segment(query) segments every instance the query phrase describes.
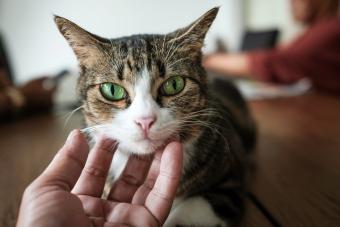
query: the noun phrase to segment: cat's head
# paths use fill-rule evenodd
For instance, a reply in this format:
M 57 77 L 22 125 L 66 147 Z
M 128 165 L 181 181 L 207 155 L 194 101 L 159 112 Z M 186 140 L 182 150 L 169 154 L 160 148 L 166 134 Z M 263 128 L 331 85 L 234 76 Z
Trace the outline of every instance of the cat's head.
M 203 45 L 205 36 L 217 14 L 219 8 L 214 8 L 188 26 L 165 35 L 137 35 L 115 39 L 104 39 L 88 32 L 66 19 L 56 16 L 55 21 L 60 31 L 67 40 L 75 53 L 80 64 L 81 72 L 78 84 L 78 92 L 84 105 L 84 114 L 88 126 L 94 126 L 91 131 L 103 134 L 118 141 L 120 150 L 140 154 L 152 153 L 174 136 L 179 136 L 183 142 L 198 135 L 201 128 L 200 119 L 205 115 L 207 82 L 205 72 L 201 65 L 201 49 Z

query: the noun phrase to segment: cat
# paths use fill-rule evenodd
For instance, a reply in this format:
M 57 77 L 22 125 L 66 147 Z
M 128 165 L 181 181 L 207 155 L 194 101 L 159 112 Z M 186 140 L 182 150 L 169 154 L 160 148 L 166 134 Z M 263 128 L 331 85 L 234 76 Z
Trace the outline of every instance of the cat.
M 183 145 L 184 163 L 181 180 L 171 212 L 164 226 L 227 226 L 239 220 L 243 212 L 243 199 L 246 187 L 247 158 L 255 143 L 255 125 L 244 101 L 236 89 L 226 81 L 210 82 L 204 69 L 201 65 L 203 44 L 205 37 L 218 12 L 218 8 L 213 8 L 188 26 L 164 35 L 135 35 L 114 39 L 105 39 L 86 31 L 67 19 L 56 16 L 55 21 L 61 33 L 69 43 L 78 59 L 81 71 L 77 87 L 78 93 L 84 105 L 83 112 L 87 126 L 93 131 L 103 133 L 108 137 L 116 139 L 119 143 L 119 151 L 113 162 L 111 170 L 116 180 L 123 169 L 128 156 L 132 154 L 143 155 L 151 154 L 161 147 L 173 136 L 178 136 Z

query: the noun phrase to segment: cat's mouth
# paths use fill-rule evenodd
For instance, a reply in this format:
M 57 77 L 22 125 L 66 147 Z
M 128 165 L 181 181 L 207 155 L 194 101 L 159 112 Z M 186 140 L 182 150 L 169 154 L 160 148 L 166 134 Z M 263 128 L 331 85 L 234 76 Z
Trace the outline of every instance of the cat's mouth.
M 164 144 L 166 145 L 172 141 L 179 141 L 180 137 L 176 134 L 175 133 L 171 134 L 165 138 L 161 138 L 157 137 L 156 138 L 153 136 L 148 134 L 144 134 L 141 138 L 136 141 L 139 142 L 147 142 L 155 144 Z
M 163 139 L 152 139 L 152 137 L 142 138 L 135 141 L 134 144 L 127 144 L 119 143 L 124 146 L 122 147 L 123 151 L 130 153 L 141 154 L 152 154 L 162 150 L 171 142 L 174 141 L 179 141 L 179 136 L 175 134 L 173 134 Z

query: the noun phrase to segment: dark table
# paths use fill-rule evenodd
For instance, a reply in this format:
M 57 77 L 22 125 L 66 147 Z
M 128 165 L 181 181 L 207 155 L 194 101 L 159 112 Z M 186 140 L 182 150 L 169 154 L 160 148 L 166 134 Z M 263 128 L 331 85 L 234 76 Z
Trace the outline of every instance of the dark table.
M 258 147 L 254 155 L 255 157 L 256 169 L 250 191 L 257 201 L 247 199 L 247 212 L 241 226 L 253 227 L 280 226 L 298 227 L 303 226 L 323 226 L 327 227 L 340 226 L 340 98 L 317 94 L 309 94 L 303 96 L 273 100 L 255 101 L 251 102 L 250 106 L 258 124 L 259 132 Z M 14 225 L 21 195 L 25 187 L 45 168 L 65 139 L 71 129 L 81 127 L 82 123 L 81 115 L 76 114 L 64 128 L 64 117 L 54 114 L 27 118 L 10 124 L 2 124 L 0 132 L 0 225 L 5 227 Z
M 311 227 L 331 227 L 340 226 L 340 98 L 333 97 L 317 94 L 311 94 L 298 97 L 267 101 L 252 102 L 251 107 L 259 126 L 259 138 L 257 151 L 255 155 L 256 165 L 256 172 L 251 191 L 279 226 L 298 227 L 302 226 Z M 242 226 L 253 227 L 260 227 L 273 226 L 253 202 L 248 200 L 249 209 Z

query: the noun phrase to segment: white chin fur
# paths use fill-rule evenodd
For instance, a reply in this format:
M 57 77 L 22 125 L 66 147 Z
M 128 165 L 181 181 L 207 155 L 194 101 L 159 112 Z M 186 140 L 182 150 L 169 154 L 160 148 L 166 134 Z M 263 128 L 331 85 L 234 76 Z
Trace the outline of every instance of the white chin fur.
M 127 137 L 125 133 L 118 134 L 120 133 L 114 133 L 115 129 L 114 131 L 113 129 L 111 134 L 109 130 L 106 130 L 102 131 L 98 131 L 97 133 L 93 133 L 91 137 L 95 140 L 93 141 L 98 141 L 98 140 L 101 136 L 115 140 L 119 143 L 118 148 L 121 152 L 128 154 L 146 155 L 151 154 L 155 152 L 164 145 L 168 138 L 164 138 L 164 140 L 156 140 L 152 141 L 148 140 L 141 140 L 140 138 L 136 141 L 129 136 L 128 135 Z
M 155 152 L 157 146 L 153 145 L 151 142 L 145 141 L 141 141 L 143 142 L 133 143 L 124 143 L 126 142 L 119 143 L 119 150 L 125 153 L 133 154 L 144 155 L 151 154 Z

